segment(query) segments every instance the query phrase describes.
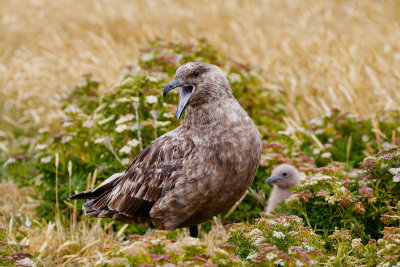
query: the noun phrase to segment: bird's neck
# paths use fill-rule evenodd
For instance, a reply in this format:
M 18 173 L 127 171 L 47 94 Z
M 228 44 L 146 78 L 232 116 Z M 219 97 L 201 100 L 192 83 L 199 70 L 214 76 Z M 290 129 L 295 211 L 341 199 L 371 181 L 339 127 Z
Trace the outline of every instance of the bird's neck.
M 239 117 L 243 115 L 244 111 L 233 97 L 232 98 L 220 99 L 222 100 L 205 103 L 201 105 L 187 107 L 182 125 L 182 127 L 185 127 L 194 129 L 198 128 L 199 129 L 211 128 L 214 126 L 221 125 L 221 121 L 225 125 L 229 125 L 235 117 Z
M 292 193 L 287 190 L 289 189 L 284 189 L 274 185 L 274 187 L 268 200 L 268 205 L 266 211 L 269 214 L 277 208 L 281 207 L 278 204 L 290 197 Z

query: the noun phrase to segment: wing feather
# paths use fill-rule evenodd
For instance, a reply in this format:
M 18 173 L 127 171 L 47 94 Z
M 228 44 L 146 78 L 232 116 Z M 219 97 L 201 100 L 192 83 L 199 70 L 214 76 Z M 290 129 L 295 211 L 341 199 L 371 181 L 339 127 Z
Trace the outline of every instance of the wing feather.
M 154 204 L 169 191 L 173 189 L 180 175 L 174 175 L 183 168 L 183 157 L 192 151 L 192 149 L 184 151 L 185 148 L 190 147 L 184 141 L 174 139 L 173 135 L 167 135 L 159 138 L 147 147 L 135 158 L 122 177 L 113 183 L 109 183 L 102 190 L 92 197 L 93 199 L 85 204 L 84 207 L 88 216 L 99 217 L 108 217 L 125 222 L 146 224 L 151 226 L 151 222 L 149 213 Z

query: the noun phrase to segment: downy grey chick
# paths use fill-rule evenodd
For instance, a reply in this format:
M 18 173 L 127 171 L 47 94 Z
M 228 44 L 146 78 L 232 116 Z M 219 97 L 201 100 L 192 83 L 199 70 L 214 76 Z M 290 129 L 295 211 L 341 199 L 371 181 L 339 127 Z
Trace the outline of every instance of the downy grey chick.
M 268 205 L 265 211 L 267 214 L 271 214 L 276 208 L 280 208 L 279 202 L 280 203 L 288 198 L 292 193 L 287 191 L 290 187 L 298 185 L 300 180 L 300 175 L 298 171 L 294 166 L 287 164 L 283 164 L 276 167 L 272 172 L 271 176 L 265 180 L 265 184 L 273 184 L 273 189 L 270 196 L 268 200 Z

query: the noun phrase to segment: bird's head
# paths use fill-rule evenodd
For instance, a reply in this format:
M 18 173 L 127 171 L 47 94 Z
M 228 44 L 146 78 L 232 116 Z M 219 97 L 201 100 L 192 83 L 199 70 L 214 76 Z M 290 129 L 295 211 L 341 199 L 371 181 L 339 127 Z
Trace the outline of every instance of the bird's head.
M 279 187 L 284 188 L 288 188 L 291 186 L 297 186 L 300 180 L 300 175 L 298 171 L 294 166 L 287 164 L 284 164 L 277 166 L 272 172 L 271 176 L 265 180 L 265 183 L 268 184 L 272 183 Z
M 179 96 L 179 102 L 176 115 L 176 118 L 179 119 L 185 109 L 188 105 L 193 106 L 204 104 L 213 99 L 217 99 L 222 100 L 226 97 L 232 96 L 231 90 L 223 72 L 220 68 L 214 65 L 198 62 L 189 62 L 179 67 L 176 72 L 174 81 L 173 81 L 166 85 L 163 91 L 164 98 L 167 94 L 167 93 L 175 88 L 180 87 Z

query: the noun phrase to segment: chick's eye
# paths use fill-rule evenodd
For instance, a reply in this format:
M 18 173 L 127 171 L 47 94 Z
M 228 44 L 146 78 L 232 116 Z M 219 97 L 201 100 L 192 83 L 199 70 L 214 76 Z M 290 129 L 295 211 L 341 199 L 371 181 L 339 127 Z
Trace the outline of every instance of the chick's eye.
M 199 76 L 199 72 L 195 71 L 193 74 L 194 77 L 198 77 Z
M 284 176 L 286 176 L 289 175 L 285 172 L 281 174 Z

